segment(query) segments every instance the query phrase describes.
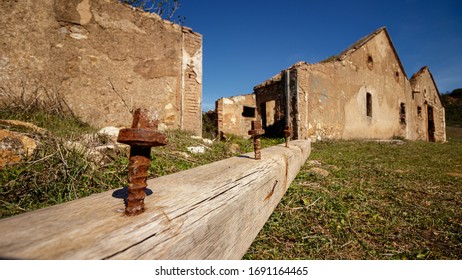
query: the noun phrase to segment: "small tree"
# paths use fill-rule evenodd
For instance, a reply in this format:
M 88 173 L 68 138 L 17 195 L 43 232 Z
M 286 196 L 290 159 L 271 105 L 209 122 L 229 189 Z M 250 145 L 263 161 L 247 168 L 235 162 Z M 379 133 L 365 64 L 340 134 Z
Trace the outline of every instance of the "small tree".
M 157 14 L 164 19 L 174 21 L 172 19 L 174 14 L 180 7 L 180 0 L 120 0 L 121 2 L 126 3 L 135 7 L 139 7 L 145 11 Z M 185 18 L 178 15 L 177 22 L 181 24 L 184 23 Z

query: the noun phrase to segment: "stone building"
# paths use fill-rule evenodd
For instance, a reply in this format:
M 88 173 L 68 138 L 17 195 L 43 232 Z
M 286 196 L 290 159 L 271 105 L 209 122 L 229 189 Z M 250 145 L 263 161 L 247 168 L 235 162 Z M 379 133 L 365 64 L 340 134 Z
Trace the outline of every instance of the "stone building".
M 248 94 L 227 98 L 221 98 L 216 101 L 216 109 L 218 124 L 218 131 L 222 132 L 219 136 L 224 132 L 227 134 L 239 135 L 245 138 L 250 138 L 248 132 L 250 129 L 252 120 L 256 120 L 256 107 L 255 94 Z
M 445 141 L 445 113 L 438 90 L 428 67 L 424 67 L 409 80 L 400 61 L 386 28 L 380 28 L 338 55 L 316 64 L 300 62 L 281 72 L 272 78 L 254 87 L 255 103 L 246 106 L 255 106 L 265 129 L 268 134 L 282 137 L 284 126 L 290 124 L 294 139 L 386 139 L 397 137 L 413 140 Z M 223 134 L 232 131 L 226 124 L 222 124 Z
M 156 14 L 146 13 L 115 0 L 43 0 L 39 1 L 18 0 L 0 2 L 0 99 L 6 100 L 23 95 L 33 99 L 57 98 L 83 121 L 98 127 L 110 125 L 117 126 L 129 126 L 131 122 L 131 110 L 138 107 L 158 110 L 160 126 L 165 128 L 189 130 L 201 136 L 202 69 L 202 36 L 188 28 L 163 20 Z

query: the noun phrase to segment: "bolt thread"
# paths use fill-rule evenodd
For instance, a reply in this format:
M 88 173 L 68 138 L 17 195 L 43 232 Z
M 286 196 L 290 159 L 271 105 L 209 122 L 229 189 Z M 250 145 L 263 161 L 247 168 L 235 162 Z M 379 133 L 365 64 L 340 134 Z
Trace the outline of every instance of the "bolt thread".
M 144 199 L 146 196 L 145 190 L 147 186 L 148 169 L 150 165 L 150 147 L 144 147 L 132 146 L 130 153 L 129 169 L 128 186 L 128 196 L 126 202 L 127 202 L 125 211 L 126 215 L 131 216 L 141 214 L 144 210 Z
M 261 159 L 261 153 L 260 148 L 261 150 L 261 145 L 260 138 L 258 137 L 254 137 L 254 147 L 255 159 L 257 160 Z

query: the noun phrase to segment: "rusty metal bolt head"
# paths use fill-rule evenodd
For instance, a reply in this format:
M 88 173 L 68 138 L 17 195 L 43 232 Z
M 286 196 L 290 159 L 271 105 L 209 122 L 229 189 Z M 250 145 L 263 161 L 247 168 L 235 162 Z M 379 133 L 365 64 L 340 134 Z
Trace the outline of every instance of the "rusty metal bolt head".
M 131 146 L 140 146 L 149 147 L 162 146 L 167 144 L 167 138 L 161 132 L 149 129 L 139 128 L 126 128 L 120 130 L 117 141 L 121 143 L 127 144 Z
M 148 169 L 150 165 L 151 157 L 151 147 L 166 145 L 167 141 L 166 137 L 161 132 L 157 131 L 158 126 L 157 113 L 153 111 L 142 109 L 137 109 L 133 115 L 133 119 L 132 128 L 120 129 L 117 141 L 123 143 L 130 145 L 130 151 L 128 187 L 128 196 L 126 200 L 126 205 L 125 214 L 129 216 L 138 215 L 144 211 L 144 199 L 146 195 L 145 191 L 147 186 Z
M 252 127 L 252 129 L 248 131 L 248 134 L 252 136 L 253 137 L 258 136 L 258 137 L 264 134 L 266 130 L 262 129 L 262 125 L 261 120 L 255 120 L 257 121 L 252 121 L 251 125 Z
M 132 128 L 126 128 L 119 131 L 118 139 L 117 140 L 118 142 L 127 144 L 131 146 L 138 146 L 149 147 L 162 146 L 167 144 L 167 140 L 164 134 L 158 131 L 158 122 L 156 113 L 145 109 L 137 109 L 133 115 L 133 119 Z

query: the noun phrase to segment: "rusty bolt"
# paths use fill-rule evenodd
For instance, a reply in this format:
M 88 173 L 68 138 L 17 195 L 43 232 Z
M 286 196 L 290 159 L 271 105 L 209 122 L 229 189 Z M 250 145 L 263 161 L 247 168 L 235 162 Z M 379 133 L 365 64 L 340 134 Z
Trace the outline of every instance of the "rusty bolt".
M 128 197 L 126 201 L 126 205 L 125 214 L 129 216 L 138 215 L 144 211 L 144 199 L 146 195 L 145 191 L 147 186 L 148 169 L 150 165 L 151 157 L 150 158 L 151 147 L 166 145 L 167 141 L 166 137 L 161 132 L 157 131 L 158 125 L 157 112 L 144 109 L 137 109 L 134 113 L 132 127 L 120 130 L 117 141 L 123 143 L 130 145 L 130 150 L 128 186 Z
M 261 120 L 254 120 L 256 121 L 252 121 L 251 126 L 252 124 L 252 130 L 249 130 L 248 133 L 253 139 L 255 158 L 257 160 L 261 159 L 261 153 L 260 151 L 261 147 L 260 140 L 260 136 L 264 134 L 266 130 L 262 129 L 262 124 Z
M 285 146 L 288 147 L 288 144 L 290 136 L 291 136 L 292 130 L 291 130 L 289 125 L 286 125 L 284 132 L 285 138 Z

